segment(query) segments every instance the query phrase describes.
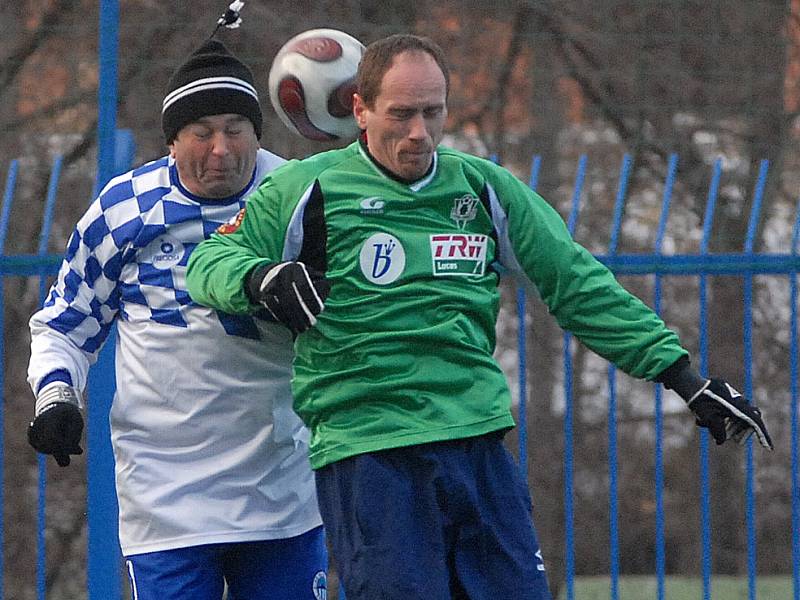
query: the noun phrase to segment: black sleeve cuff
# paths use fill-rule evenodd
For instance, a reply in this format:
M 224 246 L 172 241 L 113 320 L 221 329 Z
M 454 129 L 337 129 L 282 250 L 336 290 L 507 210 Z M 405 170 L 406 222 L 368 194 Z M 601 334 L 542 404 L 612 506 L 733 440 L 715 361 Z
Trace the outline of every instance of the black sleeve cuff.
M 691 365 L 688 356 L 684 355 L 663 371 L 655 378 L 655 381 L 661 383 L 668 389 L 672 389 L 683 398 L 687 402 L 693 397 L 695 393 L 705 385 L 707 379 L 701 376 Z
M 688 355 L 684 355 L 679 358 L 671 365 L 664 370 L 654 378 L 654 381 L 661 383 L 668 389 L 674 389 L 672 383 L 678 374 L 682 370 L 690 365 L 690 360 Z
M 266 273 L 275 263 L 264 263 L 253 268 L 245 278 L 245 292 L 249 300 L 252 305 L 260 305 L 260 289 L 261 283 Z

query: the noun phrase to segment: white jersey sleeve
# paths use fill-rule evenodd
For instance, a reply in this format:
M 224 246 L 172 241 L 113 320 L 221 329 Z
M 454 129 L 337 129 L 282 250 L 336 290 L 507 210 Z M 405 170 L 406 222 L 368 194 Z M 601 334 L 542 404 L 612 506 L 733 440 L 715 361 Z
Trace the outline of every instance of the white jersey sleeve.
M 70 238 L 57 279 L 51 289 L 42 309 L 32 316 L 29 323 L 32 337 L 31 360 L 29 364 L 28 380 L 35 394 L 46 383 L 48 375 L 70 384 L 82 391 L 85 387 L 89 366 L 94 363 L 119 309 L 119 276 L 123 258 L 122 236 L 115 236 L 115 229 L 123 223 L 110 223 L 108 219 L 121 217 L 119 210 L 107 214 L 104 208 L 108 201 L 108 191 L 117 185 L 116 179 L 109 184 L 80 220 Z

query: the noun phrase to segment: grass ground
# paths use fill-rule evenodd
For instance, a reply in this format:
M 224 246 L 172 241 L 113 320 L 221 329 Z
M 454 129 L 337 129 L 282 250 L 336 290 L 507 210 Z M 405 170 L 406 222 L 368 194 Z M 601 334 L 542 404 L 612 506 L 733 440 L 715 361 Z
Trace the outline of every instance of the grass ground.
M 628 576 L 619 578 L 618 591 L 618 600 L 657 600 L 657 585 L 656 578 L 651 576 Z M 792 578 L 788 576 L 759 576 L 756 581 L 756 600 L 793 600 Z M 746 577 L 713 576 L 711 582 L 711 600 L 748 600 L 748 582 Z M 664 600 L 703 600 L 702 580 L 698 578 L 682 577 L 667 577 L 665 581 Z M 574 600 L 607 600 L 611 599 L 610 588 L 610 577 L 577 577 L 574 583 Z M 567 589 L 563 585 L 557 600 L 567 600 Z

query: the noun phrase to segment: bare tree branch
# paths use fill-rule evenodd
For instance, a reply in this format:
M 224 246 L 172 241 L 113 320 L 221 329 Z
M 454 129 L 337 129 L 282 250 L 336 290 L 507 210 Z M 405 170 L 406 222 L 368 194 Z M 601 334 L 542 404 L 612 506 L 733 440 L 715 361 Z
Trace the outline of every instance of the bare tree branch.
M 56 25 L 78 5 L 78 0 L 57 0 L 43 16 L 38 28 L 24 39 L 19 45 L 2 63 L 0 67 L 0 94 L 10 89 L 11 84 L 25 63 L 42 45 L 51 34 Z
M 507 105 L 507 98 L 512 89 L 509 83 L 513 68 L 524 46 L 524 36 L 529 14 L 528 7 L 523 3 L 516 10 L 512 27 L 512 33 L 508 49 L 499 74 L 495 82 L 495 88 L 487 97 L 486 109 L 493 115 L 494 127 L 495 150 L 497 154 L 498 162 L 503 163 L 501 139 L 503 139 L 505 128 L 504 109 Z
M 129 62 L 129 66 L 120 77 L 119 89 L 121 98 L 131 91 L 132 83 L 136 78 L 152 60 L 158 51 L 159 46 L 155 42 L 156 38 L 167 39 L 181 30 L 181 19 L 174 19 L 164 28 L 153 28 L 147 32 L 147 39 L 140 44 L 137 56 Z M 97 127 L 98 123 L 96 118 L 84 131 L 80 139 L 64 157 L 64 166 L 69 165 L 84 157 L 96 143 Z
M 488 90 L 484 97 L 484 101 L 476 108 L 470 111 L 464 111 L 452 124 L 454 129 L 459 130 L 468 123 L 476 123 L 479 127 L 485 115 L 490 115 L 494 126 L 494 148 L 499 162 L 503 163 L 502 146 L 500 142 L 503 138 L 505 129 L 504 109 L 507 104 L 507 97 L 512 91 L 509 83 L 514 66 L 524 46 L 524 38 L 527 28 L 529 11 L 527 3 L 521 3 L 515 11 L 509 45 L 498 75 L 493 83 L 492 89 Z
M 36 121 L 56 116 L 63 111 L 82 105 L 87 104 L 87 97 L 91 96 L 94 100 L 96 96 L 97 90 L 93 89 L 70 95 L 22 117 L 7 122 L 3 124 L 4 130 L 8 133 L 25 127 Z M 94 108 L 93 102 L 91 107 Z

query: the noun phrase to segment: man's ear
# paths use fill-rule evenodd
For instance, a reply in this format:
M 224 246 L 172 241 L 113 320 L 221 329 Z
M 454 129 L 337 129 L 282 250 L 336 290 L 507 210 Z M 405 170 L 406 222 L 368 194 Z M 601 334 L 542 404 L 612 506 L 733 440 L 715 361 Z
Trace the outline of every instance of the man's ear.
M 358 127 L 362 130 L 366 130 L 366 113 L 368 109 L 365 103 L 359 94 L 355 93 L 353 97 L 353 113 Z

